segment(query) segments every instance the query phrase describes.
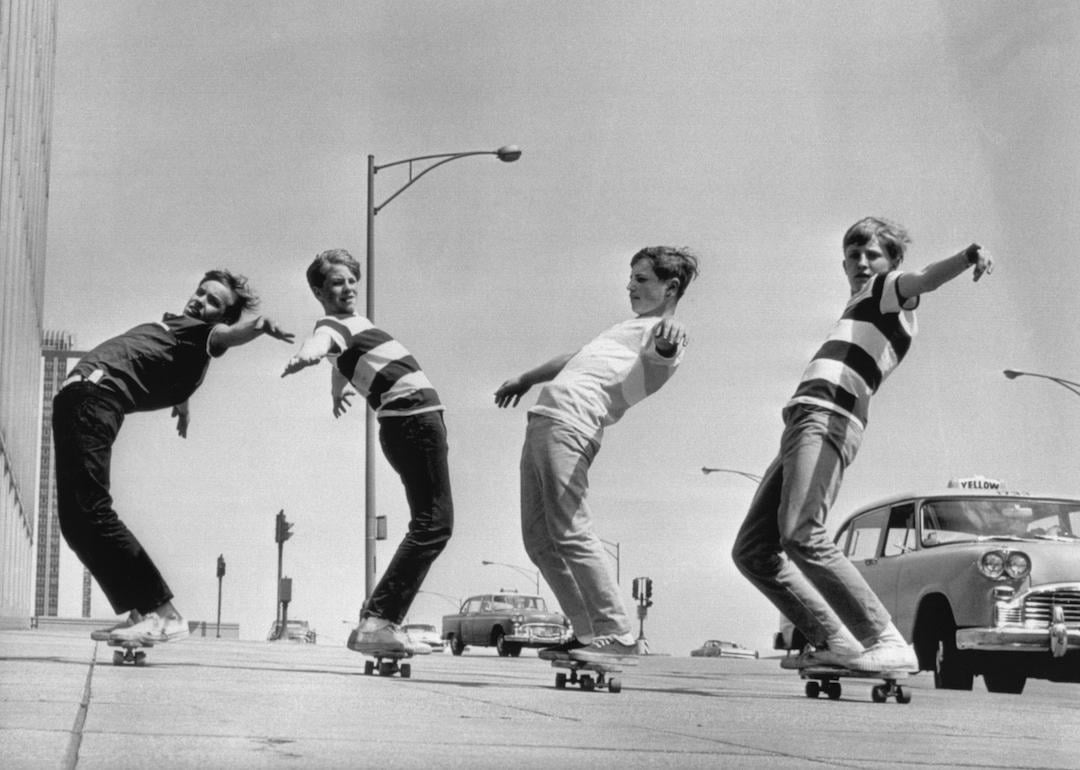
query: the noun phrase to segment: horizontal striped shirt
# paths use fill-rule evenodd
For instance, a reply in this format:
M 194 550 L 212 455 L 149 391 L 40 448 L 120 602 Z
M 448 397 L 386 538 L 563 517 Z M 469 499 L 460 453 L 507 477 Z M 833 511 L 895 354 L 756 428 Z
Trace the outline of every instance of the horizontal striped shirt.
M 789 404 L 803 404 L 821 407 L 844 415 L 865 427 L 868 417 L 870 398 L 905 356 L 917 331 L 915 309 L 918 304 L 918 297 L 905 300 L 898 292 L 899 271 L 873 276 L 860 291 L 851 297 L 840 319 L 808 365 L 797 389 Z
M 656 351 L 654 329 L 661 319 L 654 317 L 628 319 L 607 330 L 581 348 L 552 380 L 544 385 L 529 413 L 544 415 L 574 427 L 596 442 L 601 440 L 604 428 L 617 422 L 630 407 L 661 388 L 674 373 L 682 360 L 683 345 L 670 357 L 663 357 Z
M 315 334 L 327 334 L 333 343 L 328 357 L 338 370 L 367 401 L 370 407 L 380 416 L 402 416 L 443 409 L 437 393 L 416 360 L 404 346 L 385 331 L 375 326 L 365 316 L 353 315 L 349 316 L 326 316 L 315 323 Z

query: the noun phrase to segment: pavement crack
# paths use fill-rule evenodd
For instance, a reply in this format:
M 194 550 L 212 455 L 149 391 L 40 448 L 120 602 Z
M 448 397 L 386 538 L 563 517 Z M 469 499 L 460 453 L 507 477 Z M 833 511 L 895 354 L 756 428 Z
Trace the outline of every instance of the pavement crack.
M 77 765 L 92 689 L 92 679 L 96 663 L 97 644 L 95 643 L 89 664 L 79 705 L 73 725 L 71 730 L 63 764 L 64 770 L 73 770 Z

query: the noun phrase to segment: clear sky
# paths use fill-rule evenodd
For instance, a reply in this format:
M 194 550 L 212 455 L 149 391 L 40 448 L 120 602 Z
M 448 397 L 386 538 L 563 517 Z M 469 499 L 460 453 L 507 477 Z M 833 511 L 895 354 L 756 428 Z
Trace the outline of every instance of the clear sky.
M 204 270 L 222 265 L 248 275 L 263 297 L 263 312 L 303 336 L 321 310 L 306 287 L 303 270 L 318 251 L 343 246 L 364 260 L 365 162 L 517 144 L 525 154 L 514 164 L 468 157 L 436 170 L 389 205 L 376 221 L 376 320 L 414 352 L 447 404 L 457 530 L 413 608 L 411 620 L 437 622 L 455 597 L 532 583 L 519 532 L 517 463 L 531 392 L 516 410 L 496 410 L 492 393 L 505 378 L 584 343 L 630 313 L 625 290 L 631 254 L 647 244 L 687 245 L 699 253 L 703 272 L 679 307 L 692 341 L 677 377 L 610 429 L 592 471 L 590 499 L 599 536 L 620 544 L 627 602 L 633 576 L 652 576 L 656 601 L 644 628 L 654 650 L 683 655 L 709 637 L 768 649 L 777 614 L 734 569 L 728 553 L 755 486 L 735 474 L 701 474 L 704 465 L 762 473 L 778 448 L 781 408 L 847 299 L 839 239 L 850 223 L 872 213 L 905 223 L 915 238 L 906 263 L 917 268 L 978 241 L 998 258 L 995 274 L 973 286 L 968 275 L 923 298 L 913 351 L 874 400 L 867 436 L 829 521 L 833 527 L 856 506 L 897 491 L 942 486 L 952 477 L 983 473 L 1023 489 L 1077 493 L 1079 400 L 1050 381 L 1002 377 L 1009 367 L 1080 380 L 1076 346 L 1080 179 L 1080 6 L 1069 2 L 707 2 L 703 0 L 336 2 L 114 0 L 60 5 L 50 194 L 46 326 L 71 331 L 83 349 L 182 306 Z M 336 422 L 331 415 L 328 365 L 280 380 L 291 346 L 264 337 L 217 360 L 193 400 L 189 436 L 181 441 L 166 411 L 129 417 L 115 450 L 113 481 L 117 509 L 158 562 L 188 619 L 215 619 L 217 555 L 228 560 L 222 612 L 248 638 L 263 638 L 273 619 L 276 566 L 273 521 L 280 508 L 296 526 L 284 560 L 294 584 L 290 616 L 309 619 L 326 642 L 342 643 L 363 599 L 363 419 L 359 410 Z M 409 518 L 401 485 L 380 455 L 376 496 L 391 538 L 378 546 L 382 569 Z M 77 615 L 81 571 L 70 556 L 63 564 L 61 614 Z M 397 168 L 376 176 L 380 200 L 408 178 Z M 109 615 L 104 597 L 95 593 L 94 615 Z

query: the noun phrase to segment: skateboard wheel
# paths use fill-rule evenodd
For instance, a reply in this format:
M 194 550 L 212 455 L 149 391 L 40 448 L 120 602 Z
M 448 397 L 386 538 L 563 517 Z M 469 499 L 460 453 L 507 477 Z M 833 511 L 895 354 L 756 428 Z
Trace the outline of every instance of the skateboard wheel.
M 896 691 L 896 699 L 898 703 L 905 704 L 910 703 L 912 697 L 910 692 L 906 691 L 901 687 L 897 686 Z
M 580 685 L 583 691 L 592 691 L 595 689 L 595 685 L 594 681 L 592 677 L 588 675 L 581 676 Z
M 884 703 L 887 699 L 887 688 L 883 685 L 878 685 L 873 687 L 871 693 L 873 702 L 878 703 Z
M 374 661 L 369 660 L 365 661 L 364 668 L 364 674 L 369 676 L 374 674 Z
M 555 681 L 555 687 L 558 689 L 564 689 L 566 686 L 567 678 L 565 673 L 560 672 L 556 674 Z
M 821 690 L 820 685 L 817 681 L 808 681 L 805 686 L 805 693 L 808 698 L 817 698 L 819 695 Z
M 144 666 L 146 663 L 146 653 L 141 651 L 135 653 L 134 658 L 134 664 L 137 666 Z
M 609 692 L 614 693 L 618 693 L 622 690 L 621 681 L 618 677 L 611 677 L 608 682 L 608 688 Z
M 124 660 L 124 653 L 116 649 L 113 654 L 113 665 L 119 666 L 123 664 Z
M 391 676 L 394 671 L 394 666 L 393 662 L 387 661 L 382 661 L 379 666 L 379 672 L 380 676 Z
M 403 663 L 400 667 L 400 676 L 403 678 L 411 678 L 411 665 L 407 663 Z
M 834 700 L 839 700 L 842 692 L 842 688 L 839 682 L 834 681 L 828 683 L 826 686 L 826 693 L 829 699 Z

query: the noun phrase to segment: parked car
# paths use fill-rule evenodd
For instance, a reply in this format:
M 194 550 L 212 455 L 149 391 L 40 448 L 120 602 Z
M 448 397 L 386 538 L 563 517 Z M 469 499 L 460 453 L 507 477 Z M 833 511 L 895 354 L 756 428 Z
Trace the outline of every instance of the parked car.
M 969 690 L 979 674 L 990 692 L 1021 694 L 1028 678 L 1080 683 L 1080 499 L 995 491 L 975 491 L 957 486 L 942 492 L 894 496 L 859 509 L 840 526 L 835 541 L 882 600 L 900 631 L 913 643 L 922 670 L 933 671 L 937 688 Z M 801 637 L 787 625 L 788 634 L 776 644 L 793 650 Z
M 276 621 L 272 624 L 267 637 L 267 641 L 290 641 L 316 644 L 316 631 L 310 628 L 308 621 L 298 620 L 287 620 L 283 630 L 280 621 Z
M 434 624 L 413 623 L 401 625 L 401 629 L 412 642 L 418 642 L 426 644 L 431 648 L 432 652 L 443 652 L 445 647 L 445 643 Z
M 466 646 L 494 646 L 500 656 L 519 656 L 523 647 L 538 648 L 562 643 L 570 638 L 570 622 L 561 613 L 548 611 L 545 600 L 541 596 L 520 594 L 512 592 L 475 595 L 463 601 L 459 613 L 442 617 L 442 636 L 454 655 L 461 655 Z
M 755 650 L 745 648 L 733 642 L 716 640 L 708 640 L 700 647 L 690 652 L 691 657 L 722 657 L 749 658 L 758 659 L 759 653 Z

